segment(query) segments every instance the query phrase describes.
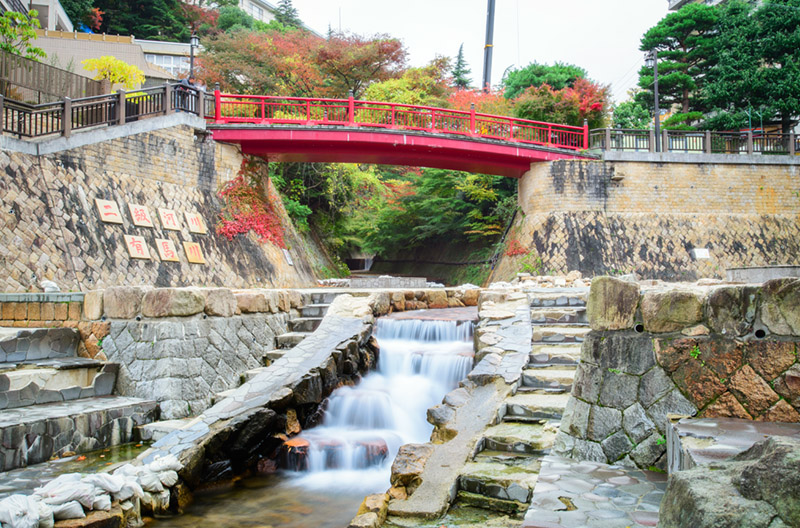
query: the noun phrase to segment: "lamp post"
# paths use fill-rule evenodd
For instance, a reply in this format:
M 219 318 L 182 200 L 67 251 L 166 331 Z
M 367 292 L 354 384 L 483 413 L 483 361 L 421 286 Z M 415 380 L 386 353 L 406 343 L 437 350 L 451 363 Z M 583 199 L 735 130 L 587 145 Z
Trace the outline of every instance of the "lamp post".
M 654 71 L 654 89 L 655 115 L 654 119 L 655 133 L 655 152 L 661 152 L 660 144 L 661 142 L 660 131 L 660 114 L 659 101 L 658 78 L 658 57 L 657 50 L 652 50 L 645 55 L 645 65 L 648 67 L 652 67 Z
M 193 32 L 190 39 L 190 68 L 189 77 L 192 78 L 194 77 L 194 66 L 195 48 L 199 47 L 199 38 L 195 32 Z

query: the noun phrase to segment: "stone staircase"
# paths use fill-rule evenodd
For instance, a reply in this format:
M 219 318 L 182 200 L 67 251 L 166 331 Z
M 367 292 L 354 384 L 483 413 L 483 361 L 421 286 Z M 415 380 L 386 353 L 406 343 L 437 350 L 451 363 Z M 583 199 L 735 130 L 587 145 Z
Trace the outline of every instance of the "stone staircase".
M 553 443 L 563 411 L 567 404 L 584 337 L 589 331 L 585 309 L 586 289 L 564 289 L 564 290 L 528 293 L 531 301 L 532 347 L 528 363 L 523 372 L 517 389 L 500 407 L 497 424 L 486 429 L 471 462 L 466 465 L 459 478 L 458 496 L 461 503 L 510 514 L 521 514 L 528 509 L 538 477 L 542 457 L 548 453 Z
M 68 452 L 79 453 L 132 441 L 134 426 L 152 421 L 158 416 L 157 402 L 112 395 L 119 367 L 117 363 L 77 357 L 79 333 L 71 328 L 0 328 L 0 436 L 4 439 L 0 451 L 0 472 L 39 463 Z
M 315 331 L 321 323 L 329 307 L 339 292 L 310 292 L 310 304 L 304 305 L 299 311 L 299 317 L 293 316 L 288 320 L 289 332 L 276 336 L 276 344 L 277 348 L 264 354 L 263 359 L 264 366 L 248 370 L 240 376 L 239 387 L 262 372 L 273 363 Z M 221 400 L 233 393 L 239 386 L 227 390 L 215 393 L 212 399 L 212 404 Z

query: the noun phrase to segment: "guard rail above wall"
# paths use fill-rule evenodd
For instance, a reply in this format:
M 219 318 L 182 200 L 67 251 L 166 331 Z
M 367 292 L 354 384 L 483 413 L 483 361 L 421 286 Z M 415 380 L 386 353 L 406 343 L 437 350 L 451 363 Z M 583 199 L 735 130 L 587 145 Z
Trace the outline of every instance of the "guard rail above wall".
M 756 131 L 699 131 L 663 130 L 658 139 L 653 130 L 645 130 L 607 128 L 591 130 L 589 134 L 589 150 L 633 152 L 651 152 L 709 154 L 734 154 L 797 155 L 800 151 L 800 136 L 793 133 L 788 134 Z
M 22 137 L 31 138 L 57 134 L 69 137 L 72 131 L 101 126 L 117 125 L 156 115 L 162 115 L 177 111 L 185 111 L 205 118 L 206 109 L 213 108 L 213 97 L 198 89 L 175 84 L 166 84 L 162 86 L 128 92 L 121 90 L 116 93 L 75 99 L 65 98 L 60 101 L 35 105 L 3 98 L 0 95 L 0 117 L 2 121 L 2 131 Z

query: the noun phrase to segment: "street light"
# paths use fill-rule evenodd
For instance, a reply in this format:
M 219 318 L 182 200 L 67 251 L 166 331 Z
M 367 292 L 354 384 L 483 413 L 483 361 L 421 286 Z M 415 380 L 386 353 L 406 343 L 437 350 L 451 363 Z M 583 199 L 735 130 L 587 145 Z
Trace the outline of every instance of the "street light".
M 192 78 L 194 77 L 194 64 L 195 48 L 199 47 L 199 38 L 195 32 L 193 32 L 190 39 L 190 68 L 189 77 Z
M 657 50 L 652 50 L 645 55 L 645 65 L 649 68 L 653 68 L 654 72 L 654 88 L 655 110 L 654 124 L 655 128 L 655 152 L 661 152 L 660 143 L 660 113 L 659 102 L 658 79 L 658 57 Z

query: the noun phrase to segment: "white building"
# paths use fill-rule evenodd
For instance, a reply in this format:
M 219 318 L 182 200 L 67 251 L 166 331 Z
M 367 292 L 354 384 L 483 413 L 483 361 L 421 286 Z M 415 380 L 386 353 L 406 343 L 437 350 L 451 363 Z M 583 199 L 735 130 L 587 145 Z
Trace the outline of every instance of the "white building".
M 32 9 L 38 12 L 38 18 L 42 29 L 72 32 L 74 28 L 72 23 L 58 0 L 0 0 L 0 8 L 2 12 L 11 11 L 26 13 Z

